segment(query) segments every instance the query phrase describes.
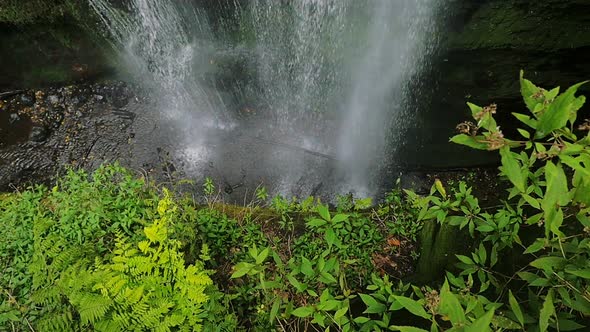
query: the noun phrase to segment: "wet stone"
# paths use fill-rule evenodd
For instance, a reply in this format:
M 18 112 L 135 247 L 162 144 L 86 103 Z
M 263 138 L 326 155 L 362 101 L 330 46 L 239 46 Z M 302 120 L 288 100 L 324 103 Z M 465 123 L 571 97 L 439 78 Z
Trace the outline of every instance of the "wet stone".
M 22 94 L 20 97 L 20 102 L 23 106 L 28 107 L 30 107 L 34 105 L 35 101 L 34 97 L 28 94 Z
M 16 113 L 11 113 L 9 117 L 9 124 L 14 124 L 21 120 L 20 116 Z
M 55 95 L 52 95 L 47 98 L 47 101 L 48 99 L 49 103 L 54 104 L 54 105 L 59 103 L 60 102 L 60 98 L 59 97 Z
M 46 128 L 39 126 L 34 126 L 31 130 L 30 134 L 29 135 L 29 139 L 30 141 L 39 143 L 45 141 L 49 136 L 49 132 Z

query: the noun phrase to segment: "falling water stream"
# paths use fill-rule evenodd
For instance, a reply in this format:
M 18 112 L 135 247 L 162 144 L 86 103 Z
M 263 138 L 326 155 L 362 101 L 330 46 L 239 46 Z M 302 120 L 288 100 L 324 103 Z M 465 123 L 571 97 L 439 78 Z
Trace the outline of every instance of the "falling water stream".
M 309 176 L 320 167 L 330 168 L 326 173 L 334 177 L 330 190 L 336 192 L 356 192 L 367 195 L 374 193 L 379 184 L 379 171 L 389 152 L 394 150 L 404 124 L 412 119 L 407 98 L 407 84 L 426 65 L 434 49 L 437 6 L 437 0 L 227 0 L 223 8 L 234 13 L 232 22 L 222 22 L 213 29 L 213 18 L 194 2 L 167 0 L 126 0 L 124 5 L 114 5 L 108 0 L 89 0 L 136 79 L 154 92 L 161 103 L 159 109 L 171 126 L 177 126 L 188 149 L 203 151 L 198 145 L 221 132 L 236 131 L 229 136 L 249 137 L 272 146 L 230 161 L 235 164 L 248 164 L 247 158 L 256 159 L 253 167 L 271 169 L 280 168 L 279 191 L 289 195 L 289 187 L 298 186 L 313 188 L 317 177 Z M 245 63 L 254 77 L 223 88 L 211 81 L 218 69 L 215 59 L 220 54 L 234 56 L 236 62 Z M 245 105 L 252 105 L 258 115 L 245 124 L 239 119 Z M 301 151 L 330 161 L 308 162 L 310 156 L 302 157 Z M 239 144 L 231 141 L 217 148 L 223 150 L 233 150 L 226 144 Z M 230 38 L 230 31 L 238 31 Z

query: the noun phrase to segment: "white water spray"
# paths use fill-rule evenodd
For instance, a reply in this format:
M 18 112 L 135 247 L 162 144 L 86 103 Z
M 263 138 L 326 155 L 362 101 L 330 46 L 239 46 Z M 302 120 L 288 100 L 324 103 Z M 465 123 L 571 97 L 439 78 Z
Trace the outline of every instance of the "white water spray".
M 193 143 L 199 134 L 194 132 L 194 124 L 212 123 L 217 127 L 234 126 L 227 115 L 240 110 L 228 110 L 221 92 L 203 82 L 213 66 L 211 59 L 218 44 L 242 49 L 249 39 L 254 39 L 254 47 L 248 46 L 255 66 L 255 87 L 249 87 L 249 91 L 258 91 L 256 98 L 266 109 L 265 116 L 239 133 L 253 136 L 266 135 L 267 141 L 282 140 L 275 151 L 261 150 L 269 156 L 252 155 L 245 158 L 258 158 L 257 167 L 271 169 L 278 165 L 269 155 L 275 155 L 282 159 L 292 159 L 279 182 L 293 184 L 313 170 L 294 153 L 285 153 L 285 147 L 293 146 L 309 151 L 333 156 L 337 165 L 330 164 L 325 167 L 336 168 L 340 177 L 331 191 L 354 191 L 372 195 L 379 182 L 379 167 L 395 142 L 388 141 L 413 117 L 407 110 L 406 84 L 420 69 L 431 54 L 437 0 L 252 0 L 242 7 L 228 0 L 228 5 L 235 6 L 237 24 L 242 35 L 238 40 L 215 40 L 228 37 L 214 34 L 209 21 L 190 1 L 180 2 L 169 0 L 128 0 L 130 6 L 124 12 L 110 4 L 108 0 L 90 0 L 91 4 L 107 26 L 117 45 L 121 46 L 134 73 L 163 99 L 163 112 L 174 117 Z M 202 147 L 191 146 L 191 151 L 201 151 Z

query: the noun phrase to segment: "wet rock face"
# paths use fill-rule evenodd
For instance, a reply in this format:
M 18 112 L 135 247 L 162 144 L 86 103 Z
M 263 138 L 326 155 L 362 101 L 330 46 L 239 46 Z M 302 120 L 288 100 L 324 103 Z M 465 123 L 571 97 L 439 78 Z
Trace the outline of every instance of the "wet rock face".
M 105 161 L 124 160 L 131 159 L 130 144 L 135 129 L 131 124 L 130 116 L 122 117 L 118 113 L 132 114 L 135 110 L 128 110 L 129 102 L 136 92 L 124 83 L 115 82 L 103 84 L 91 84 L 34 90 L 27 90 L 0 101 L 0 144 L 0 192 L 15 187 L 21 187 L 31 183 L 49 183 L 57 173 L 70 165 L 74 167 L 82 167 L 92 170 Z

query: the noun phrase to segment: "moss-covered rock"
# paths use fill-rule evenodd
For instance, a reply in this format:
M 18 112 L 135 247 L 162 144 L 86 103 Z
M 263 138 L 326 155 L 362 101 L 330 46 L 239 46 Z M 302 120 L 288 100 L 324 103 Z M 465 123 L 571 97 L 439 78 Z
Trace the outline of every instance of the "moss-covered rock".
M 69 0 L 0 0 L 0 23 L 19 25 L 35 23 L 53 23 L 66 17 L 70 17 L 80 19 L 84 14 L 84 8 L 83 1 Z
M 580 47 L 590 45 L 590 2 L 586 0 L 549 0 L 541 1 L 519 0 L 490 0 L 486 1 L 460 1 L 454 3 L 457 7 L 455 14 L 451 19 L 456 28 L 455 32 L 445 36 L 450 47 L 454 49 L 487 49 L 510 48 L 537 50 L 555 50 Z

